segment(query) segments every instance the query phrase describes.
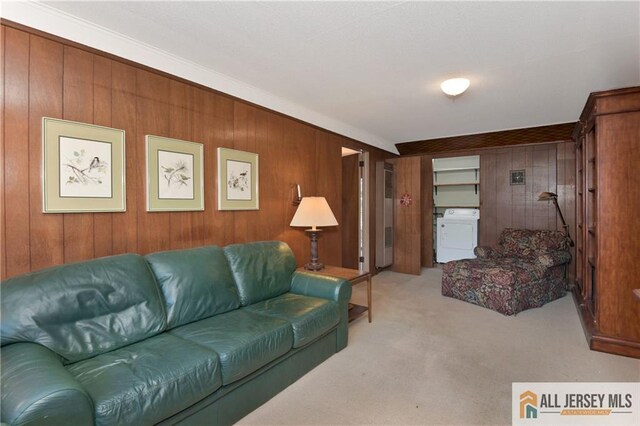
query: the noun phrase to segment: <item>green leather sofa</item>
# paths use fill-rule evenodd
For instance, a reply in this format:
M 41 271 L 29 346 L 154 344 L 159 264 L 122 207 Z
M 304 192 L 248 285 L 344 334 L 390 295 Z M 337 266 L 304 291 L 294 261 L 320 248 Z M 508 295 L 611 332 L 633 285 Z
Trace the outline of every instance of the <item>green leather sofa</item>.
M 297 272 L 293 251 L 283 242 L 260 242 L 219 247 L 211 246 L 192 249 L 154 253 L 146 256 L 127 254 L 60 266 L 9 279 L 1 283 L 1 421 L 11 425 L 34 424 L 56 425 L 232 424 L 259 406 L 347 344 L 347 311 L 352 286 L 344 280 Z

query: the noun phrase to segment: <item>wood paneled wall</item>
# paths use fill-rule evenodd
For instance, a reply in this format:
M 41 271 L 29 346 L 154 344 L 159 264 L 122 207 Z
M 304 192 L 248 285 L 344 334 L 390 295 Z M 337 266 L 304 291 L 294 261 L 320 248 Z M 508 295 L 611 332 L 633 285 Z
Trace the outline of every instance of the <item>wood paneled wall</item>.
M 504 148 L 460 151 L 450 154 L 422 155 L 423 209 L 422 265 L 430 268 L 433 240 L 431 229 L 433 220 L 432 209 L 432 158 L 437 157 L 480 155 L 480 192 L 481 210 L 479 226 L 479 245 L 495 246 L 503 229 L 509 227 L 536 229 L 562 229 L 562 225 L 553 203 L 537 201 L 539 192 L 549 191 L 558 193 L 558 201 L 566 221 L 570 228 L 570 234 L 575 240 L 575 144 L 571 141 L 564 142 L 508 147 Z M 524 185 L 510 185 L 510 170 L 525 170 L 526 179 Z M 575 266 L 572 262 L 570 266 L 570 279 L 573 275 Z
M 394 260 L 391 271 L 417 275 L 421 274 L 422 215 L 421 164 L 421 157 L 401 157 L 388 161 L 394 164 L 395 187 L 394 202 L 394 225 L 393 252 Z M 408 206 L 401 206 L 400 201 L 403 194 L 409 194 L 412 198 L 412 204 Z
M 309 241 L 303 230 L 288 227 L 296 207 L 292 204 L 294 183 L 300 184 L 304 195 L 325 195 L 337 218 L 342 216 L 341 183 L 341 146 L 366 148 L 374 160 L 392 155 L 283 115 L 76 44 L 8 25 L 2 25 L 3 106 L 1 191 L 2 245 L 2 278 L 54 265 L 125 252 L 144 253 L 212 244 L 220 245 L 277 238 L 291 244 L 300 265 L 309 259 Z M 41 149 L 41 120 L 44 116 L 91 123 L 126 130 L 127 211 L 123 213 L 42 214 Z M 204 144 L 205 170 L 205 211 L 147 213 L 145 206 L 146 181 L 144 136 L 148 134 L 184 139 Z M 216 147 L 225 147 L 259 153 L 260 157 L 260 210 L 231 212 L 216 210 Z M 339 265 L 342 260 L 340 227 L 324 230 L 320 243 L 320 259 L 325 263 Z M 372 226 L 372 246 L 375 239 Z
M 484 245 L 495 246 L 502 230 L 509 227 L 533 229 L 556 229 L 557 212 L 553 203 L 537 201 L 539 193 L 545 191 L 557 192 L 557 180 L 556 170 L 557 160 L 557 152 L 555 143 L 529 146 L 521 148 L 517 147 L 484 151 L 480 157 L 480 194 L 481 210 L 479 244 Z M 510 170 L 525 170 L 525 185 L 510 185 Z

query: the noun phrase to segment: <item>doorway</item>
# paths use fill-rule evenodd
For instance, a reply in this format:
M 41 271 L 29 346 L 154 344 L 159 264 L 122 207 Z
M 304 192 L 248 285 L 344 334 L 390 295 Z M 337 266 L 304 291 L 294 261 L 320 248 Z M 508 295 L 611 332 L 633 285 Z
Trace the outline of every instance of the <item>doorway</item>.
M 342 266 L 349 269 L 369 270 L 369 234 L 368 230 L 369 212 L 368 186 L 369 166 L 369 153 L 362 150 L 356 150 L 346 147 L 342 147 Z

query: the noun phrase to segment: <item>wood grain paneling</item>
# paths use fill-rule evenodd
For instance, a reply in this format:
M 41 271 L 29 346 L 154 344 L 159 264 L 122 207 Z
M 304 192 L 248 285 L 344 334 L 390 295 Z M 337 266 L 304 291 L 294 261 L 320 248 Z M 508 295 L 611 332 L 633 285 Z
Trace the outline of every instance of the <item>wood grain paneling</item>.
M 126 211 L 118 214 L 108 214 L 113 220 L 113 254 L 132 252 L 138 252 L 138 225 L 137 221 L 138 199 L 144 204 L 144 192 L 138 195 L 138 181 L 144 178 L 144 150 L 139 150 L 135 143 L 137 132 L 137 116 L 136 112 L 137 96 L 137 76 L 135 68 L 112 61 L 112 127 L 124 130 L 126 139 L 125 147 L 126 163 Z
M 576 122 L 502 131 L 475 134 L 401 143 L 395 144 L 401 155 L 431 154 L 455 151 L 495 147 L 500 147 L 570 140 Z
M 93 54 L 93 123 L 97 125 L 108 127 L 112 127 L 112 62 L 105 58 Z M 113 220 L 113 215 L 106 213 L 97 213 L 93 215 L 94 225 L 94 256 L 101 257 L 114 253 Z
M 482 151 L 480 170 L 481 183 L 480 187 L 481 209 L 479 228 L 479 245 L 495 246 L 503 229 L 509 227 L 531 229 L 562 229 L 556 223 L 556 210 L 552 203 L 536 201 L 539 193 L 545 191 L 556 192 L 556 143 L 523 147 L 516 147 Z M 525 185 L 510 185 L 510 170 L 525 170 Z
M 395 210 L 394 217 L 394 262 L 392 266 L 392 271 L 410 274 L 420 275 L 422 258 L 421 253 L 422 234 L 421 191 L 421 157 L 402 157 L 390 160 L 394 165 L 394 172 L 396 181 L 395 188 L 394 206 Z M 400 206 L 400 199 L 403 194 L 409 194 L 412 198 L 412 204 L 408 206 Z
M 133 139 L 128 139 L 128 146 L 135 145 L 137 153 L 137 173 L 138 177 L 135 190 L 138 195 L 137 200 L 137 226 L 140 231 L 138 235 L 138 251 L 146 253 L 171 249 L 173 233 L 170 227 L 172 213 L 164 212 L 147 213 L 146 208 L 146 195 L 145 150 L 145 135 L 167 136 L 169 131 L 169 99 L 171 82 L 168 78 L 137 69 L 136 74 L 136 107 L 137 133 Z
M 71 42 L 24 28 L 3 26 L 2 54 L 3 80 L 3 173 L 0 182 L 5 227 L 2 278 L 71 261 L 126 252 L 145 253 L 211 244 L 224 245 L 236 242 L 276 239 L 290 243 L 300 265 L 309 260 L 309 239 L 304 230 L 288 227 L 296 208 L 292 203 L 294 184 L 300 184 L 304 195 L 325 196 L 338 218 L 342 214 L 340 145 L 368 149 L 373 161 L 393 156 L 388 153 L 255 105 Z M 125 213 L 43 214 L 41 178 L 41 121 L 43 116 L 68 119 L 117 128 L 125 130 L 127 208 Z M 204 143 L 205 212 L 146 212 L 145 136 L 149 134 Z M 236 212 L 216 210 L 217 178 L 216 150 L 219 146 L 259 153 L 260 159 L 260 210 Z M 342 235 L 340 229 L 327 230 L 320 243 L 321 259 L 327 264 L 341 265 Z M 374 191 L 375 180 L 371 179 L 370 192 Z M 375 237 L 371 235 L 371 257 Z
M 4 263 L 3 272 L 7 275 L 15 275 L 31 270 L 29 204 L 29 179 L 30 175 L 29 156 L 29 35 L 23 32 L 8 28 L 5 32 L 3 53 L 4 65 L 4 95 L 3 170 L 4 186 L 2 207 L 6 226 L 3 241 Z M 11 200 L 10 206 L 4 200 Z
M 342 264 L 343 237 L 342 233 L 343 227 L 341 226 L 343 214 L 342 197 L 342 167 L 341 154 L 342 138 L 329 134 L 316 132 L 315 131 L 316 159 L 325 159 L 325 162 L 316 161 L 316 193 L 325 197 L 339 224 L 337 227 L 325 227 L 322 233 L 322 241 L 319 247 L 320 262 L 338 266 Z
M 37 36 L 31 35 L 29 46 L 29 79 L 28 83 L 29 103 L 29 126 L 28 130 L 29 154 L 29 177 L 28 181 L 29 189 L 29 228 L 31 269 L 35 270 L 64 262 L 64 227 L 62 214 L 43 214 L 41 173 L 42 155 L 42 117 L 62 118 L 63 112 L 63 45 Z M 19 185 L 22 190 L 26 182 L 22 181 Z M 13 159 L 5 158 L 6 162 L 10 163 Z M 14 250 L 9 245 L 6 250 Z M 93 231 L 85 228 L 85 232 Z
M 575 148 L 572 142 L 546 144 L 479 150 L 459 151 L 454 155 L 480 155 L 480 197 L 479 246 L 496 246 L 501 232 L 505 228 L 509 227 L 535 229 L 563 229 L 553 203 L 537 201 L 539 192 L 549 191 L 558 193 L 560 206 L 570 227 L 570 234 L 575 235 L 575 166 Z M 510 170 L 525 170 L 525 185 L 510 185 Z M 432 187 L 423 177 L 423 184 L 429 186 L 423 188 L 423 198 L 432 194 Z M 423 232 L 430 223 L 428 218 L 423 218 Z M 430 246 L 423 235 L 423 250 Z M 438 158 L 448 156 L 447 154 L 437 154 Z M 428 158 L 432 156 L 422 156 L 423 160 Z
M 72 47 L 63 46 L 63 119 L 86 123 L 93 123 L 94 118 L 93 114 L 94 60 L 92 54 Z M 95 257 L 94 224 L 94 218 L 92 213 L 63 214 L 64 262 L 74 262 L 89 259 Z
M 434 237 L 433 232 L 433 223 L 434 219 L 433 210 L 433 159 L 430 155 L 421 156 L 422 160 L 421 170 L 422 180 L 421 184 L 422 198 L 422 247 L 421 251 L 422 261 L 422 266 L 428 268 L 433 267 L 434 259 L 433 241 Z
M 349 155 L 342 158 L 342 218 L 341 222 L 342 236 L 342 267 L 354 269 L 358 269 L 359 265 L 358 259 L 359 257 L 359 219 L 358 215 L 359 209 L 359 155 Z

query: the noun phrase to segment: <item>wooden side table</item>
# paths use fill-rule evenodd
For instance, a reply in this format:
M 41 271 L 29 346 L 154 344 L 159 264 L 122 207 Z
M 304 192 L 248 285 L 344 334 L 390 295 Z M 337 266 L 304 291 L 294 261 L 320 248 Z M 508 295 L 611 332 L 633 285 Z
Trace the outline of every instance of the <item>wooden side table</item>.
M 349 323 L 366 311 L 368 312 L 368 322 L 372 323 L 372 302 L 371 279 L 371 274 L 366 271 L 360 271 L 356 269 L 351 269 L 325 265 L 324 269 L 317 271 L 313 271 L 305 270 L 303 266 L 297 269 L 299 271 L 340 278 L 347 280 L 353 285 L 367 281 L 367 306 L 365 306 L 349 303 Z

